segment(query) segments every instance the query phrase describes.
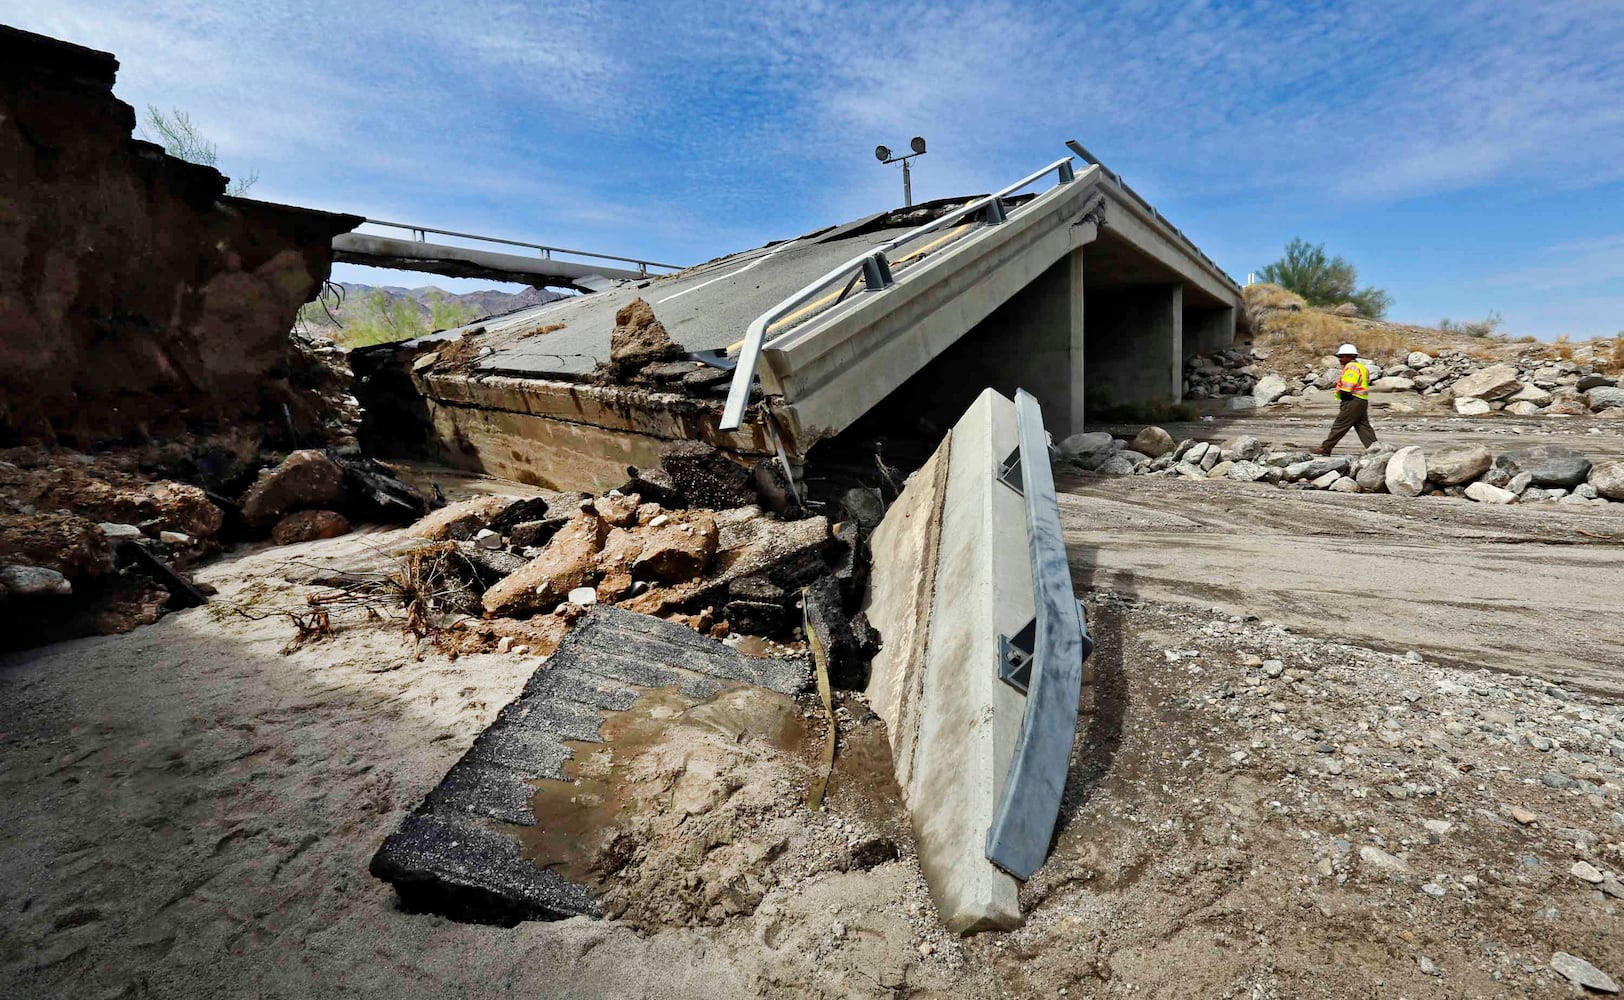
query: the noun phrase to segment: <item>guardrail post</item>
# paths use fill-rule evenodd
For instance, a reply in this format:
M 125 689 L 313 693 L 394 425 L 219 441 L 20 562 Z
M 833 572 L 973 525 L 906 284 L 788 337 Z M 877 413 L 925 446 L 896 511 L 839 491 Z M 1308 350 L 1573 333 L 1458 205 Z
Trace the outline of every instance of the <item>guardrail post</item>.
M 988 203 L 986 207 L 986 224 L 992 226 L 1002 224 L 1008 219 L 1004 208 L 1002 198 L 994 196 Z
M 863 271 L 866 289 L 872 291 L 881 290 L 894 283 L 894 278 L 890 269 L 889 262 L 883 252 L 878 251 L 863 260 Z
M 1070 183 L 1075 180 L 1075 171 L 1071 162 L 1068 160 L 1061 164 L 1059 168 L 1059 179 L 1058 183 L 1063 184 Z

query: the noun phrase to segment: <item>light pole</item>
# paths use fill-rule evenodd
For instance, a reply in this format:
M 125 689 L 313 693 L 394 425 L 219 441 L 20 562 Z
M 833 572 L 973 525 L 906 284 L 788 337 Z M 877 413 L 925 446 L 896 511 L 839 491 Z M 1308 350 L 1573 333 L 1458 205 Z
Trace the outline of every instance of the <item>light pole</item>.
M 905 207 L 912 207 L 911 188 L 911 178 L 909 160 L 926 152 L 926 142 L 921 136 L 915 136 L 910 143 L 911 153 L 896 157 L 889 148 L 884 145 L 878 145 L 875 150 L 876 158 L 883 164 L 902 162 L 904 189 Z

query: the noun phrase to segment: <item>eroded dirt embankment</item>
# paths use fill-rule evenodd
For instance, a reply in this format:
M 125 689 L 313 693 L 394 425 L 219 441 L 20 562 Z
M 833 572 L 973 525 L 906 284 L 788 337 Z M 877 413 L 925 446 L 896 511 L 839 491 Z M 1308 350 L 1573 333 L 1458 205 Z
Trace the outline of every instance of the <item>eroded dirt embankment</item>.
M 227 182 L 217 171 L 169 157 L 153 144 L 132 139 L 135 111 L 111 93 L 119 62 L 109 54 L 0 26 L 0 442 L 22 438 L 85 445 L 104 439 L 129 439 L 272 410 L 308 430 L 320 422 L 304 395 L 289 332 L 299 305 L 313 297 L 330 270 L 332 237 L 358 225 L 360 218 L 222 196 Z

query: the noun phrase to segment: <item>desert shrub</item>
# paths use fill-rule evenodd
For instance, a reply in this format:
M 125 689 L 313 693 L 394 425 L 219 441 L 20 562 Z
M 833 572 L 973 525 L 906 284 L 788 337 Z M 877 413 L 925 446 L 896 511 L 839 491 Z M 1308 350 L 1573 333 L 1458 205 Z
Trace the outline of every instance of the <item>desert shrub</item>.
M 362 297 L 352 316 L 347 309 L 343 327 L 335 339 L 342 347 L 353 348 L 413 339 L 431 332 L 427 321 L 417 303 L 405 297 L 392 297 L 382 290 L 372 290 Z
M 1254 341 L 1260 346 L 1272 349 L 1283 348 L 1319 356 L 1332 354 L 1344 342 L 1351 341 L 1357 344 L 1364 356 L 1371 357 L 1408 353 L 1410 347 L 1407 331 L 1390 329 L 1374 324 L 1361 324 L 1324 312 L 1311 310 L 1297 313 L 1273 313 L 1263 318 L 1255 327 Z
M 1358 289 L 1356 268 L 1342 256 L 1327 256 L 1323 244 L 1310 244 L 1298 237 L 1289 242 L 1281 259 L 1264 267 L 1259 273 L 1263 280 L 1302 297 L 1309 305 L 1331 307 L 1344 303 L 1352 303 L 1364 317 L 1382 318 L 1391 304 L 1391 298 L 1383 290 L 1370 286 Z
M 1443 332 L 1479 339 L 1488 337 L 1496 333 L 1503 322 L 1502 315 L 1491 309 L 1483 320 L 1462 322 L 1445 318 L 1439 322 L 1438 329 Z

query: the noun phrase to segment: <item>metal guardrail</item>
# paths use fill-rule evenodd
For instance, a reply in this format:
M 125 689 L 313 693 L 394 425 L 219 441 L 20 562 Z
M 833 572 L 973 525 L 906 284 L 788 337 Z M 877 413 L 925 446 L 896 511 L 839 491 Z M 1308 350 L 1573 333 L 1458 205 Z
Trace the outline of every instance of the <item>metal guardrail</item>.
M 735 430 L 741 425 L 769 327 L 780 318 L 810 300 L 819 292 L 839 281 L 845 280 L 848 291 L 861 276 L 868 291 L 881 291 L 894 284 L 888 251 L 934 231 L 945 228 L 975 214 L 985 212 L 987 225 L 1001 224 L 1006 220 L 1002 199 L 1028 186 L 1052 172 L 1058 172 L 1058 184 L 1067 184 L 1076 178 L 1069 155 L 992 194 L 974 201 L 845 262 L 816 279 L 757 317 L 747 329 L 719 427 L 723 430 Z
M 1181 240 L 1186 247 L 1238 290 L 1240 286 L 1187 236 L 1134 189 L 1126 184 L 1122 176 L 1104 164 L 1075 140 L 1067 140 L 1065 144 L 1082 160 L 1090 165 L 1099 167 L 1108 179 L 1112 180 L 1120 191 L 1131 197 L 1134 201 Z
M 1014 636 L 1000 636 L 999 677 L 1025 694 L 1027 701 L 1020 732 L 987 835 L 985 857 L 1020 880 L 1029 878 L 1047 857 L 1064 790 L 1077 723 L 1082 664 L 1094 649 L 1072 585 L 1040 405 L 1032 394 L 1020 389 L 1015 396 L 1018 447 L 997 471 L 999 480 L 1023 495 L 1036 617 Z
M 434 228 L 367 218 L 363 224 L 408 230 L 416 242 L 427 242 L 426 237 L 429 233 L 502 245 L 522 247 L 540 251 L 542 259 L 552 259 L 555 253 L 601 260 L 614 261 L 636 265 L 640 274 L 647 276 L 651 267 L 675 271 L 682 270 L 684 266 L 659 263 L 640 259 L 558 247 Z

